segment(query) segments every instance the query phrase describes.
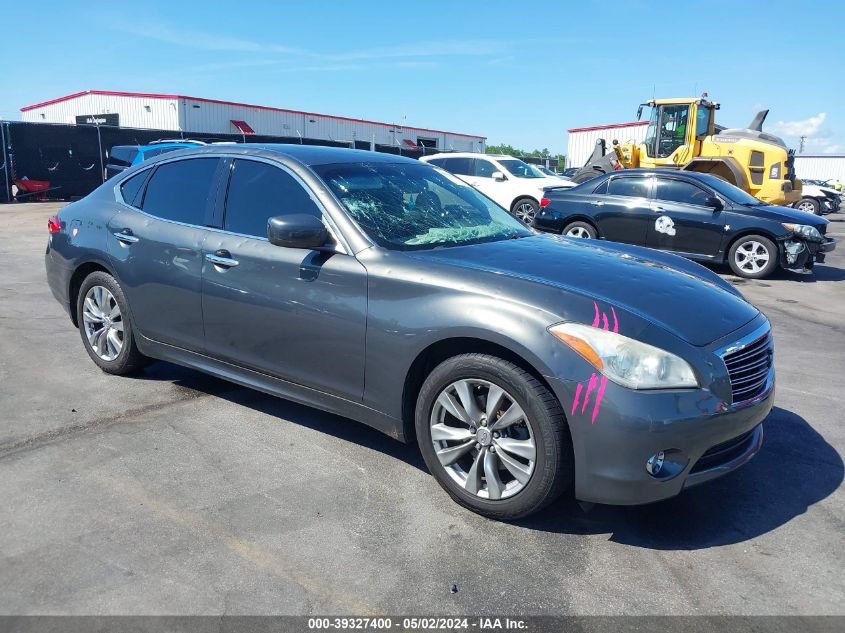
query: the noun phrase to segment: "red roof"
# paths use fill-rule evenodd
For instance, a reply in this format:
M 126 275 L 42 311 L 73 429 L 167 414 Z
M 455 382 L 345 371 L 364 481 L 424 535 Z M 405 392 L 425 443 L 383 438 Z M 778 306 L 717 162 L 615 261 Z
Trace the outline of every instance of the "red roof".
M 649 121 L 636 121 L 632 122 L 604 125 L 567 129 L 567 133 L 582 132 L 593 131 L 597 130 L 612 129 L 643 125 L 647 125 Z
M 238 106 L 286 113 L 325 117 L 330 119 L 393 127 L 398 127 L 393 123 L 387 123 L 363 119 L 353 118 L 266 106 L 204 98 L 192 97 L 183 95 L 94 90 L 86 90 L 20 108 L 22 112 L 65 101 L 90 94 L 94 95 L 140 97 L 163 99 L 181 99 L 199 102 Z M 449 135 L 486 140 L 487 137 L 412 126 L 397 126 L 410 130 L 434 133 L 449 134 Z

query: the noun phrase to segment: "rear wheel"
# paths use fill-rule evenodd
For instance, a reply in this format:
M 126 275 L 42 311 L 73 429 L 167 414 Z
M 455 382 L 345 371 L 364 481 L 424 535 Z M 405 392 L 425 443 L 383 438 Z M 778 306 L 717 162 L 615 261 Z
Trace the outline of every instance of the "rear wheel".
M 571 442 L 562 410 L 555 396 L 528 372 L 509 362 L 494 356 L 473 353 L 453 357 L 438 365 L 424 382 L 417 401 L 415 421 L 417 438 L 425 462 L 437 481 L 457 503 L 482 515 L 502 520 L 516 519 L 535 512 L 554 500 L 572 482 L 573 464 Z
M 81 286 L 77 302 L 77 315 L 80 332 L 86 351 L 94 362 L 105 372 L 118 375 L 127 375 L 135 372 L 147 364 L 150 360 L 140 353 L 135 342 L 134 332 L 125 296 L 117 281 L 110 274 L 97 270 L 86 277 Z
M 750 235 L 739 238 L 729 249 L 729 264 L 734 273 L 741 277 L 755 279 L 760 279 L 768 276 L 778 267 L 778 250 L 775 244 L 767 238 L 759 235 Z
M 532 225 L 538 209 L 538 204 L 533 200 L 529 198 L 519 198 L 513 205 L 512 210 L 512 214 L 529 226 Z
M 796 209 L 817 215 L 821 215 L 821 210 L 819 202 L 815 199 L 811 198 L 804 198 L 794 205 Z
M 587 239 L 595 239 L 597 235 L 596 229 L 589 223 L 581 221 L 576 221 L 567 225 L 562 232 L 562 236 Z

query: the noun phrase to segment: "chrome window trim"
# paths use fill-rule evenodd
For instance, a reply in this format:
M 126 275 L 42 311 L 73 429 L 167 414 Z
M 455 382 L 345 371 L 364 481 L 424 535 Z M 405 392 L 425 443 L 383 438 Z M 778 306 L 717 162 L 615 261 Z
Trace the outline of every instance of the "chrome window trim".
M 127 209 L 140 213 L 150 218 L 179 226 L 212 231 L 224 234 L 269 242 L 268 238 L 229 231 L 222 228 L 186 223 L 150 214 L 141 208 L 130 205 L 122 197 L 121 187 L 124 182 L 137 175 L 163 164 L 199 158 L 228 158 L 263 162 L 276 168 L 280 168 L 290 175 L 303 187 L 317 207 L 321 212 L 321 218 L 329 233 L 335 241 L 335 254 L 349 255 L 351 251 L 348 245 L 325 206 L 318 200 L 309 186 L 296 174 L 280 163 L 272 160 L 247 155 L 233 154 L 202 153 L 198 155 L 182 156 L 159 160 L 120 179 L 113 187 L 113 194 L 116 202 Z

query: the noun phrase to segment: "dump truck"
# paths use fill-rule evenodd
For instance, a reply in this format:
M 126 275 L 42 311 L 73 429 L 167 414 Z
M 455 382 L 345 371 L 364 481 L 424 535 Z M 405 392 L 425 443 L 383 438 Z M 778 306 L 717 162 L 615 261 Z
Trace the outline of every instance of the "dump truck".
M 580 183 L 611 170 L 629 168 L 663 168 L 713 173 L 769 204 L 789 206 L 801 199 L 801 181 L 796 178 L 794 167 L 794 150 L 788 149 L 783 140 L 761 130 L 769 110 L 760 111 L 747 128 L 727 129 L 715 123 L 715 113 L 720 104 L 708 100 L 706 93 L 699 98 L 655 99 L 639 105 L 637 120 L 641 119 L 645 108 L 650 109 L 645 140 L 639 144 L 619 144 L 615 139 L 609 151 L 604 139 L 599 139 L 593 153 L 582 168 L 571 179 Z

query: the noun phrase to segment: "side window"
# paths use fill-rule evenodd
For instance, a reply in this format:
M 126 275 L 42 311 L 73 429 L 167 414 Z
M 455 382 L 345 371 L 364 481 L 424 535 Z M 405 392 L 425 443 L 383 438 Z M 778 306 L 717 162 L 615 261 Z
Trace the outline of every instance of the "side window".
M 232 232 L 259 237 L 266 237 L 268 219 L 274 216 L 294 214 L 307 214 L 322 217 L 321 211 L 309 194 L 297 180 L 279 167 L 255 161 L 236 159 L 227 194 L 224 228 Z
M 614 177 L 609 182 L 607 189 L 608 195 L 613 195 L 631 197 L 648 197 L 649 193 L 649 179 L 646 177 Z
M 458 175 L 473 175 L 474 171 L 472 163 L 472 159 L 468 158 L 450 158 L 446 159 L 445 169 L 451 173 Z
M 497 171 L 497 168 L 489 161 L 481 159 L 475 159 L 475 176 L 479 177 L 492 178 L 493 172 Z
M 149 174 L 149 170 L 145 170 L 125 180 L 120 186 L 121 195 L 125 203 L 132 206 L 140 207 L 139 194 L 147 177 Z
M 604 180 L 599 186 L 594 189 L 593 194 L 600 195 L 607 194 L 608 190 L 608 180 Z
M 666 201 L 695 205 L 703 205 L 708 194 L 702 189 L 690 183 L 679 180 L 664 178 L 657 178 L 655 198 Z
M 437 159 L 432 159 L 427 161 L 428 163 L 436 166 L 445 169 L 445 165 L 446 159 L 444 158 L 439 158 Z
M 201 226 L 205 226 L 205 212 L 215 172 L 219 162 L 218 158 L 198 158 L 178 161 L 160 165 L 152 176 L 146 190 L 142 207 L 145 212 L 160 218 Z

